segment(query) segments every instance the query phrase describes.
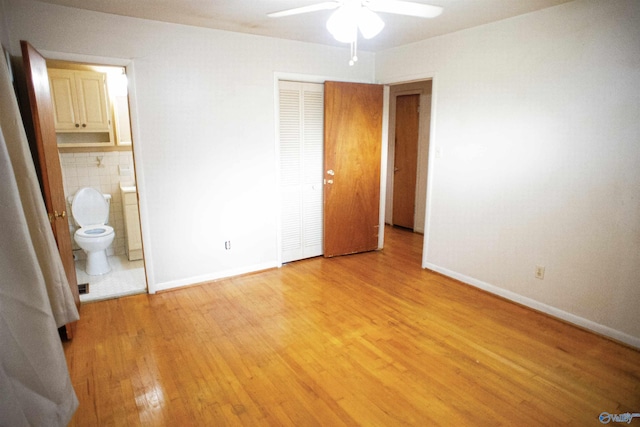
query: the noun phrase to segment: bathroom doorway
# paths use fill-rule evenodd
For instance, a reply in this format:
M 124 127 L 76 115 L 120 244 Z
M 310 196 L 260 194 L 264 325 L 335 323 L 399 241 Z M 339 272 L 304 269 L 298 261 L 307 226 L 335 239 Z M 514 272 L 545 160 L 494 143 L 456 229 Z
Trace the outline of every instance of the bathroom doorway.
M 71 237 L 75 267 L 81 302 L 85 303 L 147 292 L 147 283 L 143 256 L 136 181 L 133 153 L 133 142 L 129 109 L 126 68 L 121 66 L 108 66 L 47 59 L 54 109 L 60 108 L 56 102 L 60 95 L 66 96 L 65 82 L 58 85 L 53 76 L 61 76 L 72 82 L 67 76 L 86 72 L 104 76 L 109 127 L 107 132 L 94 132 L 56 132 Z M 86 255 L 72 237 L 77 227 L 72 214 L 72 200 L 76 192 L 83 187 L 93 187 L 102 193 L 109 203 L 109 214 L 108 225 L 113 227 L 115 234 L 113 242 L 107 249 L 107 257 L 111 270 L 103 275 L 89 275 L 86 271 Z M 75 96 L 82 102 L 83 95 L 76 92 Z

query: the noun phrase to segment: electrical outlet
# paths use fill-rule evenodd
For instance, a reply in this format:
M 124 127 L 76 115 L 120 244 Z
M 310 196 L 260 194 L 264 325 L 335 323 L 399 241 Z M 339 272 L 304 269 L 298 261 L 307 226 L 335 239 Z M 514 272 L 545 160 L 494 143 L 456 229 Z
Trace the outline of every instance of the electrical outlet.
M 542 280 L 544 279 L 545 269 L 545 267 L 543 266 L 537 265 L 535 271 L 535 278 Z
M 226 250 L 230 250 L 231 248 L 231 242 L 232 241 L 229 240 L 225 241 L 225 248 Z

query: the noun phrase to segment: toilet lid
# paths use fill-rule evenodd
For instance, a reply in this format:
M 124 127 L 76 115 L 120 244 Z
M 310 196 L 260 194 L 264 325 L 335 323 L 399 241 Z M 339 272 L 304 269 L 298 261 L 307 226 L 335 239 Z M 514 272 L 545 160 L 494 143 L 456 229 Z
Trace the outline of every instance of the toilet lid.
M 102 193 L 91 187 L 86 187 L 79 190 L 75 195 L 73 199 L 71 208 L 74 219 L 81 227 L 92 225 L 105 224 L 108 219 L 109 206 Z

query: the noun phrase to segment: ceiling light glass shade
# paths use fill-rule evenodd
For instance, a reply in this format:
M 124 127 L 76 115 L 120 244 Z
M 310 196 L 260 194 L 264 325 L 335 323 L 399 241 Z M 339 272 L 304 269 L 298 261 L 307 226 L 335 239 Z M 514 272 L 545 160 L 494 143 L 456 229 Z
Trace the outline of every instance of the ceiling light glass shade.
M 361 7 L 359 11 L 358 21 L 358 25 L 359 29 L 365 39 L 370 39 L 374 37 L 379 34 L 382 30 L 384 28 L 385 24 L 379 16 L 369 9 L 365 7 Z
M 355 41 L 357 37 L 357 31 L 359 28 L 364 38 L 369 39 L 375 37 L 384 28 L 385 24 L 379 16 L 369 9 L 365 7 L 361 7 L 358 3 L 347 3 L 332 13 L 326 24 L 327 29 L 333 36 L 337 40 L 344 43 L 351 43 Z
M 336 40 L 345 43 L 349 43 L 354 42 L 357 36 L 358 20 L 359 11 L 360 7 L 349 7 L 348 5 L 344 5 L 332 13 L 326 24 L 327 29 L 333 36 Z

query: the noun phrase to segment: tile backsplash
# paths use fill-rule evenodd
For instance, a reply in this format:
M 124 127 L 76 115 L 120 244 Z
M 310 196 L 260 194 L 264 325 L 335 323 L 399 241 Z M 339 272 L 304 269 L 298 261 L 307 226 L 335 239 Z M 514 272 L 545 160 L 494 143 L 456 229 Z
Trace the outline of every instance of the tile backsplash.
M 120 183 L 131 185 L 135 183 L 132 151 L 113 151 L 111 152 L 60 153 L 64 187 L 72 236 L 77 228 L 71 216 L 71 206 L 68 200 L 69 196 L 73 196 L 81 187 L 92 187 L 103 193 L 112 195 L 109 216 L 109 223 L 115 230 L 115 240 L 107 250 L 107 255 L 125 255 L 125 235 L 122 202 L 120 192 Z M 74 254 L 81 259 L 87 257 L 73 240 Z

